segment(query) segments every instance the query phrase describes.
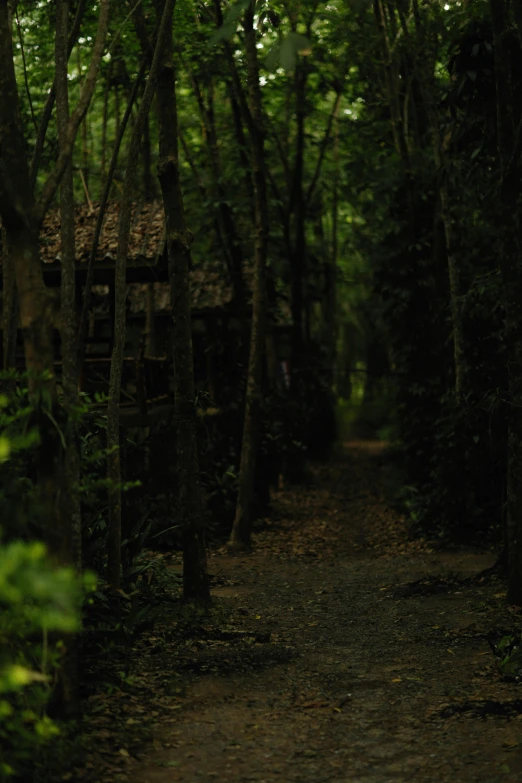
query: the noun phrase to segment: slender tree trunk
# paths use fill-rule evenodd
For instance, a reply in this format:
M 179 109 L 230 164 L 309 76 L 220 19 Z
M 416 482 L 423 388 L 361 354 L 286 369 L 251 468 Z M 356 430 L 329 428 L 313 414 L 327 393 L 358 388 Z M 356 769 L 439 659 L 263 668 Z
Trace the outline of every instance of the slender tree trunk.
M 332 228 L 331 251 L 329 270 L 329 283 L 327 295 L 329 333 L 330 355 L 333 371 L 332 380 L 336 385 L 336 371 L 335 367 L 337 354 L 338 325 L 337 298 L 338 251 L 339 227 L 339 169 L 340 165 L 339 146 L 339 121 L 336 113 L 334 131 L 334 165 L 335 169 L 332 205 Z
M 119 134 L 114 143 L 111 159 L 100 202 L 94 233 L 91 244 L 85 284 L 83 295 L 83 303 L 78 332 L 78 344 L 77 348 L 78 358 L 78 372 L 81 377 L 85 350 L 85 338 L 88 326 L 92 288 L 94 277 L 94 266 L 112 183 L 124 134 L 146 69 L 146 61 L 144 57 L 134 83 L 133 89 L 121 124 Z
M 255 474 L 261 424 L 262 383 L 265 339 L 266 297 L 266 268 L 268 233 L 268 216 L 264 141 L 265 135 L 254 22 L 254 10 L 252 2 L 246 11 L 243 23 L 246 53 L 249 107 L 253 121 L 249 126 L 255 194 L 255 259 L 252 320 L 250 350 L 240 466 L 237 507 L 229 544 L 233 549 L 246 549 L 250 548 L 254 509 Z
M 229 87 L 235 134 L 240 158 L 241 167 L 245 173 L 245 190 L 248 195 L 252 190 L 253 180 L 252 171 L 247 152 L 247 145 L 243 128 L 243 123 L 247 130 L 250 141 L 255 130 L 253 117 L 238 69 L 231 45 L 225 41 L 223 48 L 231 79 Z M 221 5 L 221 0 L 213 0 L 216 24 L 219 29 L 223 23 L 223 17 Z M 251 216 L 255 224 L 254 209 Z
M 110 0 L 99 0 L 98 25 L 89 65 L 86 71 L 78 102 L 71 114 L 66 133 L 57 159 L 54 168 L 43 186 L 40 197 L 36 206 L 35 217 L 39 228 L 51 204 L 65 170 L 72 155 L 75 142 L 80 126 L 88 110 L 96 84 L 101 61 L 104 52 L 109 22 Z
M 33 189 L 35 185 L 42 154 L 55 100 L 55 86 L 54 82 L 48 94 L 40 123 L 30 168 L 30 178 Z M 69 33 L 67 55 L 69 59 L 79 34 L 85 10 L 87 4 L 87 0 L 78 0 L 75 17 Z
M 294 389 L 299 388 L 299 370 L 302 364 L 303 354 L 303 319 L 305 299 L 304 288 L 304 280 L 306 259 L 305 204 L 303 189 L 304 154 L 305 142 L 305 118 L 306 114 L 305 103 L 307 75 L 304 62 L 296 67 L 295 82 L 297 130 L 296 135 L 296 152 L 291 202 L 294 211 L 295 231 L 295 236 L 291 262 L 292 277 L 291 286 L 291 306 L 293 326 L 292 349 L 292 385 Z
M 452 321 L 453 352 L 454 360 L 455 390 L 456 399 L 461 400 L 468 390 L 468 383 L 467 358 L 462 307 L 463 287 L 462 278 L 457 250 L 455 233 L 453 229 L 453 220 L 450 195 L 448 184 L 448 168 L 450 164 L 444 151 L 439 128 L 439 118 L 433 106 L 429 91 L 423 90 L 421 83 L 419 89 L 422 101 L 431 126 L 434 160 L 438 171 L 439 183 L 440 218 L 444 227 L 450 296 L 450 305 Z M 428 85 L 433 82 L 433 75 L 429 74 Z M 418 37 L 422 37 L 422 30 L 417 30 Z
M 326 349 L 327 366 L 331 373 L 330 378 L 333 386 L 335 382 L 335 363 L 337 352 L 338 324 L 337 319 L 337 276 L 338 254 L 338 223 L 339 201 L 339 140 L 338 113 L 340 101 L 336 100 L 333 112 L 333 132 L 334 148 L 333 152 L 334 164 L 334 169 L 332 191 L 331 214 L 332 227 L 329 248 L 330 253 L 324 251 L 323 276 L 323 292 L 321 306 L 322 314 L 322 341 Z M 316 231 L 319 240 L 323 248 L 327 243 L 325 241 L 321 215 L 319 215 Z
M 151 149 L 150 126 L 149 116 L 147 118 L 144 130 L 142 149 L 143 177 L 143 187 L 144 197 L 146 201 L 150 201 L 154 198 L 153 187 L 153 182 L 151 170 Z
M 62 382 L 63 391 L 65 452 L 59 512 L 58 517 L 63 549 L 62 562 L 67 565 L 73 565 L 79 573 L 82 569 L 81 532 L 81 511 L 78 490 L 80 475 L 80 459 L 78 433 L 73 409 L 78 405 L 77 382 L 75 260 L 75 230 L 72 162 L 70 162 L 64 174 L 60 188 L 61 252 L 61 328 Z M 55 62 L 56 66 L 56 108 L 59 142 L 66 136 L 69 119 L 69 110 L 67 52 L 69 5 L 68 0 L 58 0 L 56 14 Z M 79 719 L 80 714 L 78 658 L 77 639 L 71 635 L 66 638 L 66 652 L 59 671 L 60 704 L 62 712 L 70 718 Z
M 457 400 L 461 399 L 467 390 L 467 355 L 465 346 L 464 327 L 464 320 L 462 310 L 462 298 L 463 294 L 459 260 L 457 255 L 451 210 L 449 192 L 447 182 L 442 181 L 439 188 L 440 212 L 445 234 L 450 294 L 450 302 L 452 321 L 455 386 L 455 393 Z M 446 173 L 441 170 L 440 175 L 445 179 Z
M 86 201 L 88 201 L 88 184 L 89 180 L 88 157 L 88 149 L 87 138 L 88 134 L 87 119 L 87 114 L 86 114 L 81 124 L 81 158 L 82 162 L 81 167 L 81 171 L 83 175 L 83 181 L 85 192 Z M 79 80 L 79 84 L 81 85 L 83 80 L 82 75 L 81 48 L 78 46 L 76 50 L 77 62 L 77 68 Z
M 386 16 L 382 0 L 374 0 L 374 13 L 378 30 L 381 37 L 381 45 L 385 75 L 385 80 L 390 116 L 391 125 L 395 148 L 400 158 L 403 168 L 411 212 L 412 242 L 413 243 L 415 232 L 415 216 L 417 212 L 417 206 L 415 196 L 415 186 L 412 165 L 407 136 L 403 121 L 403 113 L 401 108 L 400 81 L 398 69 L 394 59 L 388 35 L 386 23 Z
M 156 336 L 155 313 L 156 311 L 154 283 L 148 283 L 146 291 L 146 322 L 145 335 L 146 339 L 145 348 L 145 356 L 152 357 L 156 355 Z
M 185 601 L 208 602 L 210 598 L 206 558 L 203 515 L 199 475 L 194 375 L 193 368 L 191 308 L 189 272 L 190 245 L 193 237 L 186 225 L 180 178 L 178 154 L 178 130 L 172 31 L 173 0 L 158 0 L 158 6 L 169 19 L 168 32 L 158 79 L 157 100 L 159 135 L 158 175 L 162 191 L 166 218 L 169 273 L 172 302 L 173 330 L 173 352 L 175 379 L 175 401 L 177 425 L 176 443 L 177 447 L 177 476 L 179 492 L 179 509 L 182 527 L 183 557 L 183 593 Z
M 90 103 L 103 50 L 108 26 L 108 0 L 101 0 L 99 7 L 98 27 L 90 64 L 80 98 L 63 134 L 57 161 L 42 190 L 40 201 L 35 202 L 23 132 L 14 66 L 12 39 L 9 24 L 7 0 L 0 0 L 0 211 L 7 238 L 7 243 L 15 274 L 19 300 L 20 322 L 24 339 L 26 366 L 29 373 L 29 393 L 39 416 L 40 445 L 39 452 L 39 487 L 42 509 L 46 525 L 45 533 L 51 551 L 59 557 L 62 550 L 60 530 L 56 524 L 61 480 L 63 472 L 63 455 L 60 436 L 56 422 L 58 414 L 52 336 L 52 327 L 54 320 L 53 303 L 44 283 L 39 254 L 39 228 L 69 163 L 78 129 Z
M 121 487 L 120 430 L 120 399 L 126 328 L 126 268 L 132 209 L 133 188 L 136 178 L 143 131 L 155 91 L 162 52 L 165 42 L 171 13 L 175 0 L 168 0 L 166 5 L 159 29 L 153 58 L 144 92 L 131 137 L 119 216 L 117 253 L 115 271 L 114 342 L 111 363 L 109 387 L 109 401 L 107 413 L 107 445 L 109 452 L 108 464 L 109 494 L 109 508 L 107 582 L 117 589 L 121 581 L 121 516 L 122 510 Z
M 63 397 L 68 423 L 66 430 L 66 446 L 64 480 L 64 495 L 62 499 L 63 518 L 68 529 L 68 535 L 63 531 L 66 546 L 65 559 L 81 571 L 81 518 L 78 492 L 79 474 L 79 449 L 76 428 L 74 424 L 74 409 L 78 404 L 76 335 L 77 326 L 75 271 L 75 236 L 72 161 L 65 171 L 60 190 L 61 248 L 61 340 Z M 55 53 L 56 67 L 56 106 L 59 140 L 66 134 L 69 114 L 67 54 L 67 36 L 69 9 L 69 0 L 57 0 L 57 27 Z
M 245 136 L 239 103 L 234 93 L 234 89 L 233 85 L 229 83 L 228 88 L 230 99 L 230 106 L 231 110 L 240 168 L 243 173 L 245 190 L 245 195 L 249 195 L 252 190 L 252 177 L 248 154 L 248 145 Z
M 18 301 L 16 289 L 15 272 L 8 246 L 7 233 L 3 227 L 2 230 L 3 264 L 2 270 L 3 280 L 3 321 L 2 325 L 3 331 L 3 354 L 2 370 L 15 369 L 18 322 Z M 1 384 L 4 390 L 12 389 L 12 383 L 6 380 Z
M 102 189 L 106 180 L 107 139 L 108 116 L 109 110 L 109 101 L 111 89 L 112 79 L 113 62 L 111 58 L 106 74 L 103 102 L 102 123 L 101 151 L 100 174 L 100 182 Z
M 243 257 L 241 244 L 238 237 L 232 211 L 226 200 L 222 180 L 222 174 L 219 148 L 214 116 L 212 86 L 209 87 L 207 105 L 199 83 L 193 74 L 192 82 L 197 101 L 204 132 L 204 138 L 207 148 L 207 154 L 214 193 L 218 203 L 218 209 L 220 233 L 226 245 L 226 255 L 229 273 L 233 287 L 235 303 L 237 308 L 244 311 L 246 304 L 246 292 L 243 278 L 242 267 Z
M 114 89 L 114 106 L 115 128 L 115 140 L 119 137 L 120 133 L 120 124 L 121 120 L 120 115 L 120 103 L 119 86 L 116 82 Z
M 508 349 L 509 400 L 508 425 L 506 538 L 508 547 L 508 602 L 522 605 L 522 284 L 520 235 L 521 223 L 519 214 L 520 204 L 520 153 L 516 148 L 516 139 L 513 116 L 513 87 L 511 69 L 511 55 L 506 39 L 510 34 L 507 10 L 504 0 L 489 0 L 494 37 L 497 126 L 497 140 L 501 174 L 500 187 L 501 211 L 503 223 L 499 231 L 500 244 L 499 263 L 504 289 L 504 301 L 506 313 L 506 338 Z

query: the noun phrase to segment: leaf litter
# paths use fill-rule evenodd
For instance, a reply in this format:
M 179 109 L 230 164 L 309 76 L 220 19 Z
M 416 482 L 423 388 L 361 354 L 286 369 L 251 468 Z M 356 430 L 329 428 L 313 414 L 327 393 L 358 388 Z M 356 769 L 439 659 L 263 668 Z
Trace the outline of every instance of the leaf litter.
M 225 549 L 212 551 L 209 562 L 215 594 L 212 611 L 203 618 L 188 618 L 180 606 L 134 645 L 128 674 L 116 690 L 97 689 L 86 698 L 86 757 L 72 777 L 88 783 L 115 781 L 134 783 L 194 783 L 199 780 L 308 782 L 329 781 L 364 783 L 521 783 L 522 751 L 519 738 L 522 721 L 522 690 L 517 680 L 504 679 L 487 640 L 519 626 L 519 612 L 505 605 L 504 586 L 497 575 L 479 581 L 473 578 L 494 563 L 494 552 L 438 551 L 428 541 L 410 541 L 406 521 L 388 503 L 384 489 L 386 458 L 382 445 L 352 443 L 327 464 L 312 466 L 309 487 L 288 487 L 275 494 L 271 516 L 258 524 L 253 555 L 231 557 Z

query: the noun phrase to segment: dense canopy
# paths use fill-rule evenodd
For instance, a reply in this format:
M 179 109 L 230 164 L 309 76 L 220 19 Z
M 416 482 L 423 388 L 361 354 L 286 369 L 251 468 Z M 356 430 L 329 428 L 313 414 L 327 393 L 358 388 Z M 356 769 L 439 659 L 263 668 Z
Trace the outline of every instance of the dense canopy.
M 321 461 L 335 466 L 344 441 L 385 441 L 385 502 L 407 521 L 402 534 L 425 548 L 477 547 L 496 553 L 492 573 L 507 581 L 507 602 L 522 606 L 522 250 L 521 246 L 522 0 L 328 0 L 0 0 L 0 253 L 2 333 L 0 388 L 0 602 L 7 618 L 0 623 L 0 744 L 0 779 L 23 778 L 50 746 L 61 718 L 78 719 L 83 705 L 79 688 L 87 669 L 84 634 L 93 633 L 105 651 L 114 632 L 134 638 L 155 625 L 148 612 L 169 592 L 195 612 L 207 612 L 213 595 L 206 556 L 225 546 L 230 554 L 244 556 L 256 549 L 257 533 L 283 489 L 307 486 Z M 154 569 L 158 552 L 179 554 L 183 567 L 174 587 Z

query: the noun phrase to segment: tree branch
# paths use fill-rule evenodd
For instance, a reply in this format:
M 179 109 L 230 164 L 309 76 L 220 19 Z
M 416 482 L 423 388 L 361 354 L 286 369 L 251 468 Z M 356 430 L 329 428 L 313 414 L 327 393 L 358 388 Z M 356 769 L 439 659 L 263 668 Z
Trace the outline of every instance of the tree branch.
M 136 2 L 120 26 L 113 38 L 107 50 L 107 54 L 110 54 L 117 43 L 125 26 L 128 21 L 138 9 L 141 4 L 142 4 L 143 0 L 137 0 Z
M 122 140 L 136 100 L 141 83 L 143 79 L 148 62 L 148 57 L 144 56 L 130 96 L 124 115 L 121 122 L 118 135 L 114 143 L 111 159 L 103 193 L 100 204 L 93 238 L 91 244 L 84 291 L 83 304 L 79 327 L 77 348 L 78 356 L 78 367 L 81 368 L 83 362 L 85 346 L 84 344 L 91 301 L 91 294 L 94 276 L 94 266 L 108 201 Z
M 48 94 L 39 127 L 30 167 L 30 178 L 33 189 L 35 185 L 48 127 L 51 117 L 56 95 L 54 82 Z M 69 58 L 78 37 L 85 10 L 87 0 L 79 0 L 75 17 L 68 38 L 68 56 Z
M 20 45 L 20 49 L 22 57 L 24 80 L 25 87 L 30 109 L 31 116 L 33 124 L 36 130 L 38 130 L 38 126 L 36 121 L 33 104 L 28 82 L 27 67 L 22 33 L 17 8 L 15 11 L 18 34 Z
M 329 116 L 327 126 L 322 140 L 319 154 L 314 173 L 305 197 L 305 204 L 307 208 L 310 203 L 319 178 L 328 143 L 335 118 L 337 117 L 342 94 L 342 87 L 337 92 L 331 112 Z
M 255 128 L 252 116 L 246 97 L 242 82 L 239 76 L 235 60 L 229 43 L 225 41 L 223 47 L 227 61 L 229 65 L 232 81 L 232 91 L 238 103 L 250 136 L 255 132 Z M 221 4 L 221 0 L 214 0 L 216 26 L 219 30 L 223 23 L 223 18 Z
M 110 4 L 110 0 L 101 0 L 96 38 L 94 44 L 91 59 L 78 103 L 71 116 L 61 149 L 53 171 L 48 178 L 43 188 L 42 193 L 35 210 L 35 216 L 37 223 L 41 223 L 52 201 L 71 157 L 78 129 L 86 114 L 94 92 L 101 59 L 103 55 L 108 29 Z
M 269 125 L 269 134 L 273 137 L 283 169 L 286 184 L 289 194 L 291 187 L 291 177 L 288 159 L 277 131 L 270 119 L 267 117 Z

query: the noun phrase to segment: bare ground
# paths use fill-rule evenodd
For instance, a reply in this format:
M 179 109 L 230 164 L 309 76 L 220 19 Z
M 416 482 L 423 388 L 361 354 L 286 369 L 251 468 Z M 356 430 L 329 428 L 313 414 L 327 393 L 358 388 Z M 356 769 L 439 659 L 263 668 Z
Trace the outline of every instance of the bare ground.
M 257 537 L 254 555 L 234 557 L 217 550 L 209 559 L 218 614 L 182 634 L 182 624 L 157 630 L 139 645 L 131 691 L 116 693 L 108 717 L 97 714 L 97 695 L 89 699 L 87 723 L 92 739 L 87 764 L 64 779 L 140 783 L 198 783 L 202 781 L 286 783 L 522 783 L 522 687 L 501 678 L 486 639 L 488 632 L 521 625 L 518 610 L 505 606 L 504 585 L 496 578 L 472 579 L 495 561 L 492 552 L 436 552 L 423 542 L 409 541 L 404 521 L 388 505 L 382 493 L 384 466 L 381 443 L 351 442 L 339 459 L 314 471 L 310 487 L 278 492 L 271 517 Z

